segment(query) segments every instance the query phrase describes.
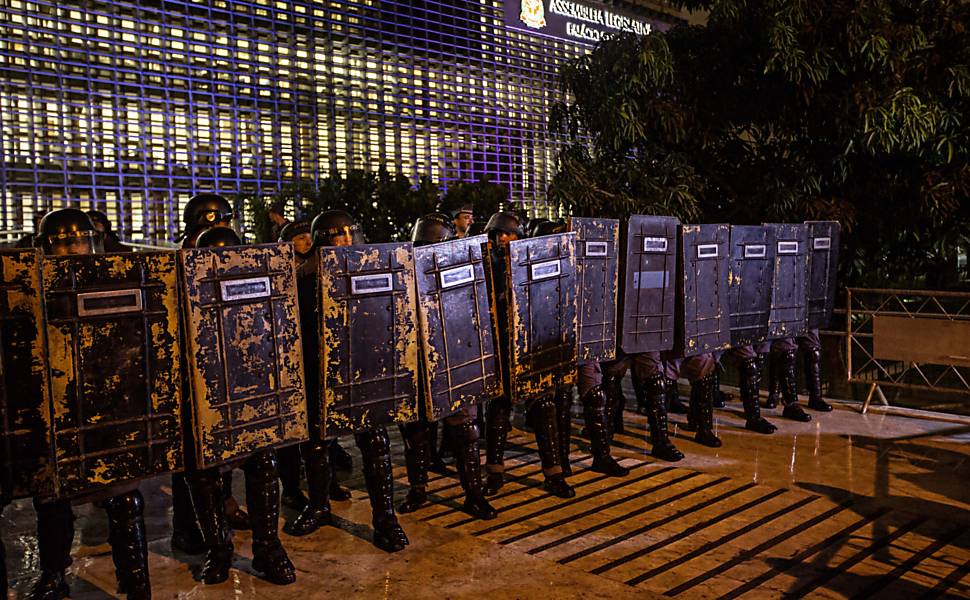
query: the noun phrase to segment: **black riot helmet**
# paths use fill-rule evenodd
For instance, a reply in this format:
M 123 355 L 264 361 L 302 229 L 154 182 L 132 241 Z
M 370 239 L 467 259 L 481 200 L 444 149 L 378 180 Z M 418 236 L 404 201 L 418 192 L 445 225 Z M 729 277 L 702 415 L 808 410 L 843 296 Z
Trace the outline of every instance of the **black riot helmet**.
M 196 248 L 216 247 L 238 246 L 243 244 L 242 240 L 234 230 L 228 227 L 219 226 L 209 228 L 202 232 L 196 240 Z
M 485 233 L 485 222 L 481 221 L 476 221 L 469 226 L 466 232 L 466 237 L 469 237 Z
M 94 254 L 103 252 L 101 238 L 87 214 L 76 208 L 66 208 L 49 212 L 42 219 L 35 239 L 37 244 L 42 248 L 45 254 L 56 255 Z
M 105 234 L 110 234 L 112 231 L 112 226 L 110 221 L 104 212 L 97 210 L 88 210 L 86 213 L 97 230 L 100 224 L 100 231 Z
M 362 236 L 359 227 L 353 217 L 345 211 L 339 210 L 330 210 L 321 213 L 314 218 L 311 228 L 314 246 L 347 246 L 362 243 Z
M 524 236 L 520 217 L 515 213 L 507 211 L 501 211 L 493 214 L 490 218 L 485 228 L 485 232 L 491 236 L 498 232 L 514 235 L 520 238 Z
M 212 193 L 200 193 L 191 197 L 183 212 L 184 237 L 190 237 L 200 230 L 221 224 L 228 225 L 233 217 L 232 206 L 226 198 L 218 194 Z
M 312 254 L 312 239 L 310 222 L 302 221 L 287 223 L 281 230 L 278 241 L 283 242 L 290 242 L 294 243 L 294 249 L 295 253 L 300 260 L 305 260 Z
M 553 221 L 548 219 L 544 219 L 540 222 L 531 224 L 530 237 L 537 237 L 562 233 L 566 232 L 568 229 L 567 225 L 564 221 L 560 220 Z
M 527 220 L 529 221 L 523 226 L 529 237 L 535 237 L 535 232 L 538 227 L 543 224 L 549 222 L 549 219 L 542 217 L 535 217 Z
M 430 213 L 417 219 L 412 231 L 412 241 L 415 246 L 430 244 L 441 242 L 453 237 L 455 233 L 451 217 L 443 213 Z

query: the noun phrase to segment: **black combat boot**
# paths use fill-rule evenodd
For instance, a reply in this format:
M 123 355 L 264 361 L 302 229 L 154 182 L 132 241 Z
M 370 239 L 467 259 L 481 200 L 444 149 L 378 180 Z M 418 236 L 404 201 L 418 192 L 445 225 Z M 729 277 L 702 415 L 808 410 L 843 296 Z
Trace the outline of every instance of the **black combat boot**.
M 195 512 L 197 516 L 207 550 L 200 577 L 205 584 L 217 584 L 228 580 L 234 550 L 231 531 L 225 517 L 225 507 L 222 486 L 222 479 L 216 468 L 191 472 L 187 479 Z
M 721 447 L 721 441 L 714 432 L 713 415 L 713 402 L 715 394 L 715 376 L 711 374 L 691 382 L 690 408 L 697 425 L 697 430 L 694 440 L 703 445 L 711 447 Z
M 673 414 L 688 414 L 688 407 L 684 404 L 680 398 L 679 388 L 677 380 L 664 377 L 665 396 L 667 412 Z
M 504 484 L 504 452 L 510 425 L 510 417 L 511 407 L 506 395 L 488 401 L 486 412 L 486 481 L 484 491 L 486 496 L 496 495 Z
M 306 506 L 308 501 L 300 486 L 302 475 L 302 464 L 299 444 L 277 449 L 278 463 L 277 467 L 282 490 L 281 499 L 281 505 L 301 512 Z
M 456 466 L 465 495 L 463 510 L 470 515 L 479 519 L 488 520 L 496 518 L 497 513 L 485 497 L 483 488 L 479 448 L 478 443 L 479 435 L 474 422 L 468 421 L 452 426 L 446 424 L 444 428 L 445 432 L 451 431 L 450 436 L 452 440 L 455 454 Z
M 739 364 L 740 386 L 740 394 L 746 420 L 745 428 L 759 433 L 772 434 L 777 428 L 761 416 L 760 410 L 759 393 L 761 376 L 759 362 L 757 357 L 742 359 Z
M 777 353 L 778 381 L 782 400 L 784 405 L 783 416 L 788 419 L 800 422 L 807 422 L 811 421 L 811 416 L 805 413 L 798 403 L 795 362 L 796 354 L 795 350 Z
M 431 445 L 429 438 L 430 431 L 427 422 L 420 420 L 415 422 L 399 425 L 404 442 L 404 451 L 407 475 L 410 488 L 405 499 L 398 507 L 398 513 L 405 514 L 413 512 L 428 503 L 427 492 L 429 457 Z
M 804 351 L 804 368 L 809 398 L 808 407 L 819 412 L 827 412 L 832 411 L 832 406 L 823 400 L 821 389 L 821 350 L 817 348 Z
M 601 386 L 595 386 L 586 393 L 581 400 L 584 412 L 585 428 L 590 441 L 593 459 L 591 470 L 615 477 L 622 477 L 629 474 L 629 470 L 623 467 L 611 456 L 610 447 L 610 442 L 607 430 L 608 415 L 606 394 Z
M 353 459 L 349 452 L 340 445 L 338 440 L 334 439 L 329 443 L 330 461 L 334 469 L 346 471 L 351 471 L 353 466 Z
M 454 431 L 448 427 L 442 427 L 442 433 L 440 445 L 437 451 L 438 456 L 443 462 L 447 459 L 455 457 L 455 449 L 454 451 L 455 442 L 453 438 Z M 484 427 L 484 423 L 482 423 L 482 427 Z
M 266 580 L 277 585 L 286 585 L 295 582 L 296 578 L 295 570 L 279 538 L 278 529 L 280 502 L 278 477 L 275 454 L 272 450 L 264 450 L 250 457 L 244 464 L 246 499 L 252 525 L 252 568 L 256 571 L 263 573 Z
M 557 419 L 557 430 L 558 442 L 557 446 L 559 453 L 560 465 L 562 469 L 562 474 L 566 477 L 571 476 L 572 472 L 570 458 L 570 452 L 572 428 L 571 410 L 572 400 L 572 390 L 571 386 L 562 386 L 557 391 L 555 400 Z
M 730 399 L 729 395 L 725 393 L 721 390 L 721 376 L 723 372 L 723 368 L 719 362 L 715 362 L 715 369 L 712 375 L 714 382 L 715 389 L 713 406 L 716 408 L 723 408 L 726 406 L 726 402 Z
M 778 406 L 778 399 L 780 395 L 780 385 L 778 352 L 768 352 L 766 358 L 768 374 L 768 385 L 766 401 L 764 407 L 772 410 Z
M 558 442 L 557 424 L 558 420 L 556 403 L 554 397 L 547 395 L 535 401 L 529 409 L 533 413 L 536 426 L 535 435 L 543 473 L 545 478 L 544 489 L 550 493 L 561 498 L 570 498 L 575 496 L 575 491 L 566 481 L 561 469 Z
M 428 470 L 438 474 L 447 475 L 449 471 L 440 454 L 437 443 L 439 426 L 438 422 L 426 423 L 428 431 L 427 435 L 428 445 Z
M 74 534 L 74 517 L 69 500 L 57 500 L 40 504 L 35 497 L 34 506 L 37 516 L 37 528 L 38 550 L 41 573 L 34 583 L 28 595 L 28 600 L 60 600 L 70 595 L 70 590 L 66 582 L 66 570 L 72 562 L 70 553 Z
M 645 379 L 641 379 L 635 376 L 633 378 L 634 390 L 638 396 L 642 396 L 649 409 L 647 417 L 650 434 L 650 441 L 652 446 L 651 455 L 662 460 L 673 462 L 681 460 L 684 456 L 669 439 L 666 406 L 666 398 L 665 377 L 661 374 Z
M 251 529 L 251 523 L 248 513 L 244 510 L 240 506 L 233 495 L 232 488 L 233 474 L 233 470 L 229 469 L 222 474 L 222 490 L 225 506 L 225 511 L 226 519 L 230 529 L 238 531 L 247 531 Z
M 188 485 L 184 474 L 176 473 L 171 476 L 172 488 L 172 533 L 171 544 L 172 548 L 186 554 L 195 555 L 204 553 L 206 549 L 193 507 Z
M 337 476 L 337 470 L 350 470 L 352 465 L 352 456 L 340 445 L 336 439 L 326 442 L 327 447 L 330 476 L 328 480 L 329 482 L 329 501 L 346 501 L 351 499 L 351 491 L 340 485 Z
M 119 593 L 124 593 L 129 600 L 151 600 L 151 588 L 149 575 L 147 542 L 145 533 L 144 512 L 144 498 L 138 489 L 110 498 L 104 503 L 108 518 L 109 540 L 115 565 Z
M 301 445 L 301 450 L 305 462 L 309 496 L 307 504 L 299 516 L 283 528 L 286 533 L 295 536 L 303 536 L 313 532 L 322 526 L 332 524 L 332 516 L 329 495 L 331 487 L 332 467 L 330 461 L 330 445 L 327 441 L 319 440 L 311 440 Z
M 362 454 L 363 471 L 372 509 L 374 533 L 374 545 L 387 552 L 396 552 L 401 550 L 410 542 L 397 520 L 393 505 L 393 479 L 390 455 L 390 445 L 386 429 L 382 427 L 373 427 L 357 433 L 355 437 Z
M 607 397 L 608 407 L 608 416 L 609 434 L 611 441 L 615 434 L 622 434 L 625 432 L 624 421 L 624 414 L 626 399 L 622 387 L 622 378 L 609 376 L 604 373 L 602 384 Z

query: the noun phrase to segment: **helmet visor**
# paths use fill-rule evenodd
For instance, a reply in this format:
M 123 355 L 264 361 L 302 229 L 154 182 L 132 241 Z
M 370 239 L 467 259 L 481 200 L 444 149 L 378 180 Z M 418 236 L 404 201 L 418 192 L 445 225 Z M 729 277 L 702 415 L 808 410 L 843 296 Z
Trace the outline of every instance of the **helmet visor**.
M 350 246 L 363 243 L 363 237 L 358 225 L 347 225 L 345 226 L 339 226 L 318 230 L 315 242 L 320 246 Z
M 75 255 L 98 254 L 103 252 L 103 237 L 96 231 L 88 230 L 86 231 L 76 231 L 44 236 L 43 240 L 45 253 L 52 255 Z

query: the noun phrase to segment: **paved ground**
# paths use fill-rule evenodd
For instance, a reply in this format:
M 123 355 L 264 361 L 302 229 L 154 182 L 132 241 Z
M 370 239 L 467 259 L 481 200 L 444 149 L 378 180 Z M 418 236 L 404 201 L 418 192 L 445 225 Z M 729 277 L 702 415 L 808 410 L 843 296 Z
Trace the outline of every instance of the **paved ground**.
M 192 579 L 199 558 L 172 554 L 166 539 L 170 504 L 166 479 L 146 485 L 155 598 L 314 598 L 318 597 L 453 598 L 616 598 L 637 597 L 724 598 L 745 597 L 899 598 L 970 597 L 970 424 L 878 414 L 860 415 L 844 406 L 805 425 L 787 422 L 766 411 L 781 431 L 767 437 L 743 431 L 736 403 L 717 413 L 722 449 L 706 449 L 678 433 L 675 441 L 689 457 L 676 465 L 656 462 L 644 453 L 644 417 L 627 412 L 627 433 L 618 439 L 617 453 L 632 470 L 629 478 L 611 479 L 589 471 L 586 440 L 578 437 L 582 419 L 575 421 L 574 471 L 577 498 L 563 502 L 543 492 L 533 436 L 516 430 L 509 449 L 510 481 L 494 501 L 501 514 L 494 522 L 473 521 L 457 510 L 462 494 L 454 476 L 434 476 L 430 485 L 435 503 L 401 520 L 413 543 L 403 552 L 388 556 L 369 545 L 369 507 L 356 471 L 345 482 L 354 490 L 352 501 L 333 504 L 340 522 L 307 538 L 283 538 L 299 571 L 297 584 L 281 588 L 250 575 L 248 533 L 236 533 L 238 570 L 227 584 L 206 587 Z M 72 582 L 73 598 L 97 599 L 113 597 L 114 582 L 101 510 L 79 507 Z M 31 507 L 18 502 L 2 515 L 9 570 L 18 590 L 26 589 L 37 565 Z M 399 497 L 403 497 L 405 478 L 400 448 L 395 446 Z

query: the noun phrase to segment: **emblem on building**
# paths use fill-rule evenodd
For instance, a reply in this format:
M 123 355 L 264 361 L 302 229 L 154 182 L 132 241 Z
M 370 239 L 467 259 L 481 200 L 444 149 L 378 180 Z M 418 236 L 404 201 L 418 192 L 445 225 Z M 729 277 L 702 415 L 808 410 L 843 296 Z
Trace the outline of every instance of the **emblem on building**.
M 539 29 L 546 26 L 543 0 L 521 0 L 520 20 L 526 25 L 531 28 Z

